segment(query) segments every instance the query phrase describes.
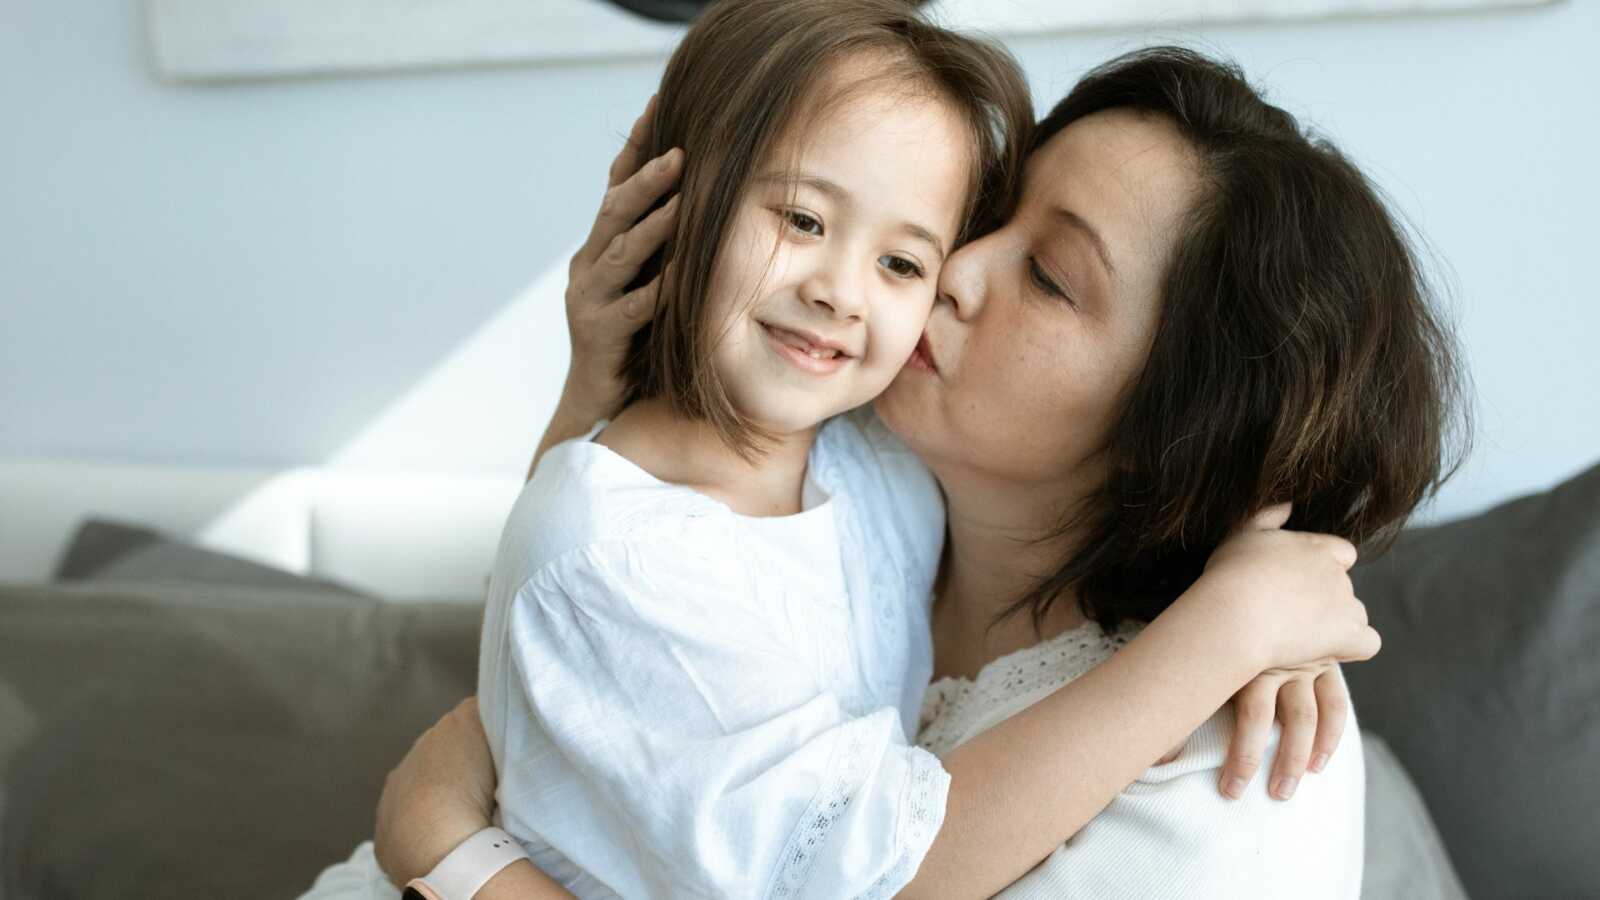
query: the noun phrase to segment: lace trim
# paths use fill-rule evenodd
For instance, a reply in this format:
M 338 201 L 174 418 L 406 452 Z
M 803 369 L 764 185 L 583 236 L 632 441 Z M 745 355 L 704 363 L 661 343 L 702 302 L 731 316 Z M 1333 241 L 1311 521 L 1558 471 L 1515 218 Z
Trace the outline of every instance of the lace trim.
M 860 548 L 871 531 L 870 551 L 862 554 L 866 571 L 846 572 L 851 595 L 849 630 L 855 634 L 845 644 L 858 655 L 839 669 L 868 676 L 867 684 L 857 677 L 843 677 L 841 703 L 863 713 L 884 703 L 900 704 L 901 676 L 912 659 L 911 628 L 921 625 L 936 559 L 930 559 L 892 513 L 898 502 L 880 474 L 885 465 L 859 422 L 850 417 L 823 427 L 811 459 L 814 481 L 835 501 L 842 543 Z M 882 742 L 872 739 L 866 719 L 852 724 L 840 737 L 826 786 L 813 798 L 782 856 L 768 896 L 783 899 L 802 895 L 830 829 L 842 817 L 865 778 L 873 749 L 882 750 Z M 890 896 L 909 881 L 942 821 L 948 778 L 935 757 L 922 752 L 913 752 L 897 826 L 900 857 L 863 896 Z M 881 512 L 869 520 L 863 517 L 868 509 Z M 907 847 L 919 848 L 908 860 Z M 868 596 L 855 596 L 863 588 Z
M 935 757 L 926 753 L 915 753 L 912 758 L 912 770 L 908 776 L 900 821 L 897 848 L 900 852 L 897 862 L 859 896 L 867 900 L 892 897 L 911 881 L 933 841 L 944 816 L 945 802 L 948 793 L 949 777 Z
M 1127 622 L 1109 636 L 1092 621 L 1042 642 L 988 662 L 975 679 L 948 677 L 933 683 L 925 694 L 917 743 L 940 757 L 970 737 L 973 725 L 999 708 L 1021 711 L 1015 700 L 1050 692 L 1074 680 L 1109 658 L 1142 630 L 1143 624 Z
M 871 551 L 859 555 L 865 570 L 856 572 L 852 581 L 852 627 L 858 634 L 855 646 L 857 653 L 871 653 L 872 664 L 858 665 L 857 672 L 872 673 L 868 683 L 855 683 L 852 700 L 872 696 L 878 702 L 899 703 L 906 687 L 904 675 L 911 667 L 913 627 L 927 635 L 926 603 L 937 561 L 905 530 L 910 526 L 897 515 L 899 499 L 893 495 L 885 470 L 890 462 L 881 458 L 872 431 L 883 427 L 874 416 L 850 414 L 835 419 L 820 431 L 814 460 L 816 481 L 834 498 L 839 515 L 840 537 L 848 546 L 871 546 Z M 866 541 L 867 528 L 863 516 L 866 509 L 877 510 L 871 542 Z M 868 596 L 853 596 L 863 590 Z
M 783 854 L 769 896 L 776 898 L 798 896 L 807 881 L 815 862 L 817 849 L 825 843 L 826 835 L 845 812 L 863 780 L 869 759 L 869 751 L 874 743 L 867 732 L 874 724 L 869 720 L 857 720 L 845 728 L 829 768 L 832 773 L 826 787 L 815 795 L 800 820 L 800 824 Z

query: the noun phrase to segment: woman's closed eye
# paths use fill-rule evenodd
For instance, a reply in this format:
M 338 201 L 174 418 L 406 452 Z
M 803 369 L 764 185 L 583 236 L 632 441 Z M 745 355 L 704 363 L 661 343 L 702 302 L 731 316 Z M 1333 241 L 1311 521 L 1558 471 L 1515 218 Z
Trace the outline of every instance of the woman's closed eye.
M 1030 277 L 1037 287 L 1045 293 L 1063 300 L 1075 307 L 1076 302 L 1066 289 L 1062 287 L 1041 267 L 1036 258 L 1030 256 L 1027 261 Z

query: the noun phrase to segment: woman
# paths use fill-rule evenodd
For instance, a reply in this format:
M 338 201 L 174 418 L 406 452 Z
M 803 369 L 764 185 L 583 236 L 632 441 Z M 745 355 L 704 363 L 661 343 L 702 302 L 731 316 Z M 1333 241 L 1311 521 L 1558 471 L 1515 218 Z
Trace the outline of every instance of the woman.
M 1218 637 L 1218 657 L 1169 661 L 1174 678 L 1163 694 L 1135 694 L 1119 706 L 1114 684 L 1145 621 L 1198 632 L 1212 625 L 1173 603 L 1252 510 L 1292 499 L 1295 526 L 1364 542 L 1387 537 L 1440 481 L 1458 382 L 1449 337 L 1435 318 L 1411 250 L 1370 186 L 1332 147 L 1306 139 L 1292 118 L 1261 100 L 1234 69 L 1177 48 L 1132 53 L 1090 73 L 1040 124 L 1011 219 L 952 254 L 941 275 L 941 295 L 914 361 L 876 405 L 881 419 L 931 468 L 946 494 L 950 538 L 932 623 L 937 666 L 919 740 L 941 754 L 952 778 L 951 812 L 985 827 L 942 830 L 906 895 L 986 896 L 1008 886 L 1017 896 L 1279 894 L 1355 897 L 1360 885 L 1362 778 L 1359 747 L 1327 760 L 1348 718 L 1337 668 L 1254 682 L 1236 705 L 1213 716 L 1161 763 L 1147 769 L 1149 743 L 1217 690 L 1203 675 L 1249 647 L 1249 636 Z M 611 409 L 618 349 L 651 305 L 647 289 L 602 306 L 584 302 L 585 287 L 612 297 L 661 236 L 606 225 L 621 189 L 573 269 L 574 376 L 547 441 L 579 432 Z M 484 805 L 485 760 L 468 746 L 451 749 L 470 770 L 433 793 L 431 760 L 401 766 L 380 809 L 379 848 L 391 876 L 422 870 L 488 818 L 460 798 Z M 1288 798 L 1305 767 L 1325 772 L 1288 805 L 1242 789 L 1262 748 L 1277 745 L 1271 795 Z M 964 771 L 1018 770 L 986 797 L 958 796 Z M 1287 729 L 1280 744 L 1266 736 L 1272 699 L 1290 723 L 1322 704 L 1316 728 Z M 510 888 L 528 873 L 522 863 L 477 896 L 541 896 Z M 664 191 L 660 169 L 628 182 L 637 192 Z M 1219 782 L 1241 801 L 1224 806 L 1208 787 Z M 1059 697 L 1090 698 L 1062 716 Z M 1227 762 L 1231 739 L 1246 761 Z

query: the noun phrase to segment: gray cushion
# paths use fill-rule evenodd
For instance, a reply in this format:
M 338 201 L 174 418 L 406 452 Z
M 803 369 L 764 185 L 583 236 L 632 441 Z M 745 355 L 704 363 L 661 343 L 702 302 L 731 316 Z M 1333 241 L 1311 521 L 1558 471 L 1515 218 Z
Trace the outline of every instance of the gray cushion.
M 1416 787 L 1388 745 L 1377 735 L 1366 731 L 1362 737 L 1366 775 L 1365 850 L 1361 900 L 1466 900 L 1467 896 L 1452 865 L 1441 838 Z
M 203 547 L 185 539 L 174 537 L 139 525 L 92 517 L 79 526 L 55 571 L 56 580 L 88 580 L 125 582 L 200 583 L 297 589 L 327 589 L 350 593 L 359 593 L 335 582 L 304 576 Z
M 319 872 L 372 834 L 375 805 L 385 775 L 426 727 L 473 690 L 481 604 L 394 604 L 328 591 L 76 585 L 0 587 L 0 896 L 17 900 L 93 900 L 134 897 L 281 898 L 298 896 Z
M 1383 736 L 1418 784 L 1469 894 L 1477 898 L 1600 895 L 1600 716 L 1600 470 L 1600 465 L 1543 494 L 1522 498 L 1468 519 L 1407 532 L 1390 553 L 1354 571 L 1356 586 L 1385 642 L 1378 658 L 1345 670 L 1363 725 Z

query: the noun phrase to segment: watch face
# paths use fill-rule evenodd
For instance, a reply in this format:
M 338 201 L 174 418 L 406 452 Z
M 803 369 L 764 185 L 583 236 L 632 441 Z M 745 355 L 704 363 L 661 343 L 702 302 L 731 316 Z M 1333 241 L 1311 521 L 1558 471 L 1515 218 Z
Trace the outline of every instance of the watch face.
M 419 891 L 416 888 L 407 886 L 401 896 L 403 900 L 427 900 L 427 898 Z

